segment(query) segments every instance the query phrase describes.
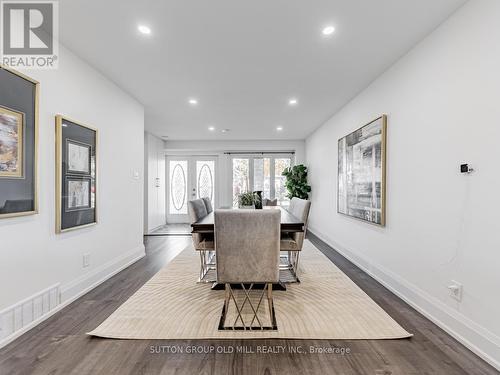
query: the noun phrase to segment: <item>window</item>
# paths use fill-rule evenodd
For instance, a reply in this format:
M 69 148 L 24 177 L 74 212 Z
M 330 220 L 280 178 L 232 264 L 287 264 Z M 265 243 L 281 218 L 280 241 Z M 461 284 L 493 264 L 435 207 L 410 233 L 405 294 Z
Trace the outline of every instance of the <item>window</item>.
M 271 185 L 270 162 L 271 158 L 261 158 L 257 159 L 253 159 L 254 165 L 254 176 L 253 191 L 262 191 L 262 197 L 270 199 L 271 195 Z
M 281 175 L 285 168 L 292 165 L 292 154 L 268 155 L 262 153 L 257 156 L 248 155 L 240 156 L 234 156 L 231 163 L 232 171 L 232 189 L 233 207 L 237 207 L 239 194 L 250 191 L 262 191 L 262 197 L 270 199 L 277 198 L 280 205 L 286 204 L 288 200 L 285 184 L 285 177 Z
M 208 197 L 213 203 L 214 199 L 214 174 L 215 162 L 212 160 L 203 161 L 197 160 L 196 163 L 196 186 L 197 198 L 203 198 Z
M 250 184 L 249 167 L 249 159 L 238 158 L 234 158 L 232 164 L 232 170 L 233 202 L 233 206 L 236 207 L 238 206 L 238 197 L 241 193 L 248 192 Z
M 286 178 L 282 174 L 285 168 L 290 167 L 291 163 L 291 158 L 277 158 L 274 163 L 275 167 L 275 177 L 274 181 L 275 185 L 275 196 L 278 200 L 278 204 L 281 205 L 287 201 L 288 201 L 287 194 L 287 190 L 285 186 L 285 182 Z
M 169 166 L 170 174 L 169 178 L 170 184 L 170 191 L 169 198 L 170 196 L 169 213 L 172 214 L 187 214 L 187 161 L 185 160 L 180 161 L 172 160 Z

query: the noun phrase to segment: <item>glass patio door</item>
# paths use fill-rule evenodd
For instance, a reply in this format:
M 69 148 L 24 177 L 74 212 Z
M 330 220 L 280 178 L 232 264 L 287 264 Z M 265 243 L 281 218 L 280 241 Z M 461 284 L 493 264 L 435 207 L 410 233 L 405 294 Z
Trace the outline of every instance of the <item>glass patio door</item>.
M 216 206 L 216 158 L 212 157 L 205 157 L 194 156 L 190 157 L 167 157 L 167 223 L 189 223 L 188 206 L 187 201 L 206 197 L 210 198 L 214 207 Z
M 284 205 L 288 204 L 287 191 L 285 187 L 285 178 L 282 174 L 283 170 L 292 165 L 293 155 L 289 154 L 267 154 L 263 153 L 258 155 L 236 155 L 232 156 L 230 164 L 232 179 L 232 199 L 233 207 L 238 207 L 238 196 L 242 193 L 250 191 L 262 191 L 262 197 L 270 199 L 276 198 L 279 205 Z

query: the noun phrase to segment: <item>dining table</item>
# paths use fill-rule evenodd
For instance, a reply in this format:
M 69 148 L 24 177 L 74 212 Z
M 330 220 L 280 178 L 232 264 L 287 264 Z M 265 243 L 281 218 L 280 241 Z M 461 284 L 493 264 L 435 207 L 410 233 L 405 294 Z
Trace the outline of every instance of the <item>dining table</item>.
M 285 233 L 304 232 L 304 222 L 292 214 L 282 206 L 266 206 L 261 209 L 266 210 L 270 210 L 279 209 L 281 212 L 281 218 L 280 222 L 281 232 Z M 192 229 L 192 233 L 214 233 L 214 213 L 213 211 L 207 215 L 199 220 L 191 224 Z M 239 209 L 237 208 L 227 208 L 230 209 Z

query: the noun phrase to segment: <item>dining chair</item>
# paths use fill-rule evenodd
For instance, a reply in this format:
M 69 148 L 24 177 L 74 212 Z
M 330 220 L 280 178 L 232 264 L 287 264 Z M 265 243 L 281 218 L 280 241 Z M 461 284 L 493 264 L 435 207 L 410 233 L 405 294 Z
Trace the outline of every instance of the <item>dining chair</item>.
M 206 207 L 207 213 L 208 214 L 212 212 L 213 212 L 213 208 L 212 204 L 211 199 L 207 197 L 203 197 L 202 200 L 203 200 Z
M 273 199 L 263 198 L 263 206 L 277 206 L 277 198 Z
M 196 251 L 198 251 L 200 255 L 200 265 L 199 282 L 211 282 L 215 281 L 215 277 L 209 277 L 209 271 L 215 270 L 214 237 L 213 233 L 192 233 L 193 245 Z M 188 212 L 191 224 L 203 218 L 208 214 L 205 202 L 203 199 L 196 199 L 188 202 Z
M 298 266 L 300 253 L 302 249 L 304 240 L 306 234 L 311 203 L 310 201 L 294 197 L 291 200 L 288 210 L 291 214 L 300 219 L 301 219 L 304 224 L 304 232 L 284 233 L 281 234 L 280 247 L 280 252 L 286 252 L 285 258 L 286 262 L 284 265 L 280 264 L 280 269 L 290 271 L 293 277 L 289 280 L 281 280 L 287 282 L 299 282 L 298 273 Z
M 281 210 L 215 210 L 215 238 L 217 283 L 225 284 L 225 298 L 219 328 L 232 330 L 277 329 L 273 303 L 272 284 L 279 282 L 280 226 Z M 262 302 L 265 296 L 267 298 L 268 316 L 258 313 L 263 309 Z M 236 293 L 234 287 L 240 287 L 243 293 Z M 229 314 L 229 309 L 234 306 L 235 313 Z M 255 288 L 263 284 L 262 290 Z

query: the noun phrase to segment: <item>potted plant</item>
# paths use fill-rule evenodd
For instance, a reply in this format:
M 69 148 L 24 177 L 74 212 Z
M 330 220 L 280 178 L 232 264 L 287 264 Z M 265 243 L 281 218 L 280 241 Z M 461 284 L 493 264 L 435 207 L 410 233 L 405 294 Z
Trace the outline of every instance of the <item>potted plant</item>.
M 254 193 L 250 192 L 246 192 L 239 195 L 238 200 L 239 204 L 239 208 L 246 209 L 254 209 L 255 207 L 255 197 Z
M 287 197 L 291 199 L 295 197 L 302 199 L 308 199 L 311 191 L 311 186 L 307 182 L 307 168 L 304 164 L 300 164 L 292 167 L 287 168 L 283 171 L 282 175 L 286 177 L 285 187 L 287 188 L 288 192 Z

